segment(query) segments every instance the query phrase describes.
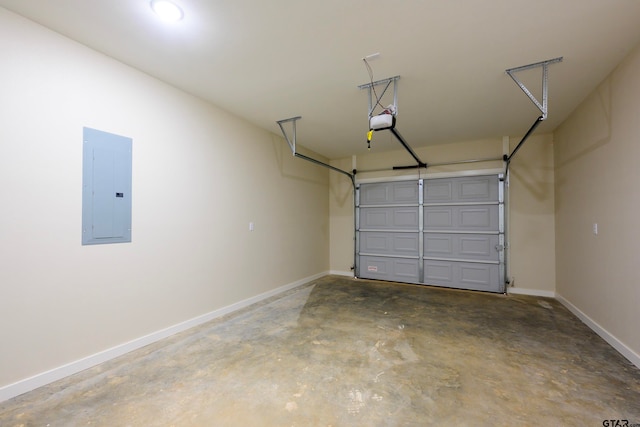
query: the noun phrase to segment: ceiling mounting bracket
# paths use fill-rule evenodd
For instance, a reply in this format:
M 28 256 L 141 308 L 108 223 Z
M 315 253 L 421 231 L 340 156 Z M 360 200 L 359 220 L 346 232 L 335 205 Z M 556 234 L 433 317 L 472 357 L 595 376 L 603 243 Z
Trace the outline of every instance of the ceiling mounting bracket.
M 505 163 L 505 173 L 508 173 L 510 163 L 513 157 L 542 121 L 546 119 L 548 115 L 548 66 L 554 63 L 561 62 L 563 57 L 556 58 L 523 66 L 507 69 L 506 72 L 537 107 L 543 115 L 538 117 L 514 149 L 509 155 L 504 154 L 503 159 Z M 542 104 L 531 92 L 515 75 L 516 72 L 532 69 L 538 67 L 542 67 Z
M 531 64 L 523 66 L 507 69 L 506 72 L 537 107 L 542 112 L 542 120 L 547 119 L 548 87 L 548 65 L 562 61 L 563 57 L 556 58 Z M 516 72 L 532 69 L 538 67 L 542 67 L 542 102 L 539 101 L 531 92 L 515 75 Z
M 286 119 L 278 120 L 277 123 L 294 156 L 327 168 L 345 175 L 349 177 L 355 190 L 355 175 L 341 169 L 337 168 L 322 161 L 318 160 L 297 152 L 296 141 L 297 143 L 297 133 L 296 124 L 298 120 L 302 118 L 300 115 Z M 291 123 L 292 131 L 290 136 L 286 131 L 285 126 L 287 123 Z
M 369 110 L 368 117 L 371 118 L 376 107 L 376 106 L 381 105 L 381 101 L 392 82 L 393 84 L 393 98 L 394 116 L 396 115 L 398 110 L 397 95 L 397 82 L 401 77 L 398 75 L 396 76 L 357 86 L 360 89 L 368 89 L 368 96 Z M 377 94 L 375 88 L 377 86 L 385 86 L 379 96 Z M 373 101 L 375 96 L 375 104 Z
M 278 124 L 285 139 L 290 147 L 291 150 L 294 155 L 296 154 L 296 140 L 297 136 L 296 123 L 302 116 L 296 116 L 290 118 L 277 121 L 277 125 Z M 285 129 L 283 125 L 283 124 L 287 123 L 292 123 L 292 134 L 291 139 Z

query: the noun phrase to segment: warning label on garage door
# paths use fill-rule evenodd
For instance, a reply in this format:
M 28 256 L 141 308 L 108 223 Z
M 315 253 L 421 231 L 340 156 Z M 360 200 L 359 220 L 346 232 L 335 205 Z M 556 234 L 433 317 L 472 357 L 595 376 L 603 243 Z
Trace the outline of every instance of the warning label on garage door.
M 378 271 L 378 267 L 376 266 L 368 266 L 368 271 L 371 272 L 376 272 Z

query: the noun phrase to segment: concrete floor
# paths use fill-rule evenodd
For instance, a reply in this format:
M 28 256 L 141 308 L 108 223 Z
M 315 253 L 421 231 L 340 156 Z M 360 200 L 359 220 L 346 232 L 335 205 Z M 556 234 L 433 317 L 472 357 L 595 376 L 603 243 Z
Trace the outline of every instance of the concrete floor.
M 327 277 L 274 298 L 0 404 L 0 426 L 334 426 L 500 426 L 602 426 L 605 419 L 623 419 L 640 424 L 640 372 L 555 300 L 536 297 L 499 295 Z

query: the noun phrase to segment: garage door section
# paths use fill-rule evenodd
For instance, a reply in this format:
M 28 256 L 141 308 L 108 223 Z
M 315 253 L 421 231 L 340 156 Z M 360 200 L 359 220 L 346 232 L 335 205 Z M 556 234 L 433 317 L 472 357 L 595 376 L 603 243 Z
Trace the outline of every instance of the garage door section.
M 418 181 L 387 182 L 360 185 L 356 202 L 359 213 L 356 226 L 359 230 L 356 234 L 358 240 L 360 277 L 420 284 L 420 255 L 421 237 L 419 226 L 422 218 L 419 203 L 421 189 Z
M 504 287 L 503 265 L 502 258 L 504 237 L 502 223 L 503 211 L 501 181 L 497 175 L 492 176 L 466 177 L 424 180 L 424 227 L 423 231 L 424 247 L 423 257 L 424 263 L 424 283 L 457 288 L 501 292 Z
M 504 292 L 504 213 L 502 181 L 498 175 L 492 175 L 386 183 L 363 184 L 358 188 L 356 230 L 358 253 L 357 276 L 367 278 L 429 284 L 456 288 L 500 292 Z

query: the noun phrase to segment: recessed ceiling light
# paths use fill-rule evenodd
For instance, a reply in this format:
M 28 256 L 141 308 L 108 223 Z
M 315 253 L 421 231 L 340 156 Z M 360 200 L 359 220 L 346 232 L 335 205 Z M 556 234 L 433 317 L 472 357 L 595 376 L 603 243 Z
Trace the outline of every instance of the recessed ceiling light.
M 162 19 L 167 21 L 176 22 L 181 20 L 184 16 L 182 9 L 174 3 L 168 0 L 152 0 L 150 4 L 153 11 Z

